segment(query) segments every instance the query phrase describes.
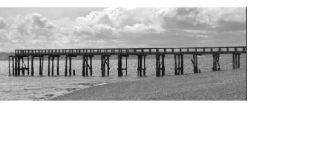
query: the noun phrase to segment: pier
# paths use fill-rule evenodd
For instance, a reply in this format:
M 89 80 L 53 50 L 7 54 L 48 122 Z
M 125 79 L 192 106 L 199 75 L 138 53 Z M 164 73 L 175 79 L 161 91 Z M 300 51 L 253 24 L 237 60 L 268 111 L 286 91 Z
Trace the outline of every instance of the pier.
M 43 76 L 43 64 L 45 57 L 48 61 L 47 70 L 47 76 L 60 76 L 60 56 L 65 58 L 64 76 L 75 76 L 75 70 L 72 69 L 72 58 L 79 56 L 82 56 L 82 77 L 93 76 L 92 68 L 93 70 L 92 58 L 99 55 L 101 59 L 101 77 L 109 76 L 110 66 L 110 56 L 117 56 L 118 62 L 117 66 L 118 76 L 120 77 L 128 74 L 128 57 L 133 56 L 137 58 L 137 76 L 141 77 L 146 76 L 146 55 L 154 55 L 156 60 L 156 76 L 160 77 L 165 75 L 165 56 L 170 55 L 174 55 L 174 75 L 183 75 L 184 71 L 184 56 L 188 55 L 192 56 L 191 61 L 193 65 L 193 70 L 195 74 L 200 72 L 198 64 L 198 55 L 212 55 L 212 71 L 216 71 L 221 70 L 219 60 L 220 54 L 228 54 L 232 55 L 232 61 L 233 69 L 237 69 L 240 68 L 240 55 L 247 52 L 247 46 L 231 46 L 227 47 L 190 47 L 168 48 L 110 48 L 88 49 L 16 49 L 15 54 L 9 57 L 9 62 L 8 66 L 9 70 L 9 76 L 34 76 L 35 74 L 34 58 L 38 58 L 39 64 L 38 70 L 39 72 L 39 76 Z

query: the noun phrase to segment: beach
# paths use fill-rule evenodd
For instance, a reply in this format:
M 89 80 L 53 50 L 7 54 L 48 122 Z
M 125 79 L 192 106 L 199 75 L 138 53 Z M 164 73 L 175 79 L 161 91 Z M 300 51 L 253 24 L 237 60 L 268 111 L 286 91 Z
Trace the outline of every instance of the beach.
M 67 94 L 53 98 L 53 100 L 246 100 L 247 98 L 246 69 L 238 69 L 236 70 L 229 70 L 194 74 L 190 74 L 175 76 L 167 76 L 155 78 L 150 78 L 132 81 L 110 83 L 103 85 L 95 86 L 80 90 Z

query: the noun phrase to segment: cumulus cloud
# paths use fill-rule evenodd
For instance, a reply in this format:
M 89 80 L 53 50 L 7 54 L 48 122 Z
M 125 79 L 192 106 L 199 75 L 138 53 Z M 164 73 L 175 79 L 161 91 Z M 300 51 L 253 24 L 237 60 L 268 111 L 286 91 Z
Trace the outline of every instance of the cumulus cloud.
M 153 8 L 129 8 L 131 9 L 123 8 L 107 8 L 101 11 L 94 11 L 84 17 L 78 17 L 76 20 L 76 26 L 74 27 L 74 31 L 75 35 L 79 36 L 95 38 L 99 39 L 103 38 L 118 37 L 123 35 L 123 33 L 159 33 L 163 31 L 163 29 L 161 26 L 161 22 L 158 14 L 157 13 L 157 9 Z
M 164 8 L 160 12 L 164 19 L 163 24 L 166 28 L 177 29 L 196 30 L 218 31 L 215 28 L 219 28 L 219 31 L 221 27 L 227 26 L 230 28 L 225 30 L 233 31 L 231 30 L 237 31 L 243 29 L 243 25 L 245 24 L 246 19 L 245 9 L 241 8 Z M 236 24 L 235 26 L 231 27 L 228 26 L 228 24 Z
M 16 48 L 56 48 L 79 47 L 114 47 L 123 46 L 127 47 L 146 46 L 206 46 L 215 44 L 217 45 L 240 44 L 245 42 L 246 17 L 246 13 L 244 8 L 106 8 L 99 11 L 93 11 L 86 15 L 71 19 L 65 17 L 53 20 L 38 13 L 33 13 L 7 18 L 0 18 L 0 40 L 3 47 Z
M 35 13 L 33 14 L 32 14 L 28 17 L 26 18 L 30 18 L 33 25 L 39 28 L 42 28 L 51 29 L 55 27 L 50 21 L 49 23 L 49 20 L 41 15 L 36 13 Z
M 0 29 L 4 29 L 2 28 L 6 27 L 6 23 L 3 18 L 0 17 Z

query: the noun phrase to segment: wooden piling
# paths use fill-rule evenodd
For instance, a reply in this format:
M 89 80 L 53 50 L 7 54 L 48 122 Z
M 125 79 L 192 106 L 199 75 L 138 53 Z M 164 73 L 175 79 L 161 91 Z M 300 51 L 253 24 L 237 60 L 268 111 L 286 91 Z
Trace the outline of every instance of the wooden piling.
M 86 64 L 85 66 L 86 62 L 85 60 L 86 60 L 85 56 L 82 56 L 83 59 L 82 64 L 82 76 L 85 76 L 85 70 Z
M 162 57 L 162 61 L 161 66 L 162 64 L 161 72 L 162 70 L 162 76 L 166 75 L 165 74 L 165 65 L 164 58 L 165 60 L 165 55 L 163 53 Z
M 128 68 L 127 61 L 128 55 L 124 56 L 126 57 L 126 69 L 125 67 L 126 72 L 126 76 L 127 76 L 127 72 Z
M 181 60 L 181 72 L 182 76 L 184 73 L 184 65 L 183 58 L 183 54 L 180 54 Z
M 16 76 L 15 71 L 15 56 L 13 56 L 12 59 L 12 75 L 15 76 Z
M 34 76 L 34 56 L 31 56 L 31 76 Z
M 141 78 L 141 64 L 142 56 L 140 55 L 137 56 L 138 58 L 137 62 L 138 60 L 137 66 L 138 64 L 137 71 L 137 76 L 140 76 Z
M 57 76 L 59 76 L 59 60 L 60 56 L 57 56 Z
M 51 59 L 49 55 L 48 58 L 48 69 L 47 67 L 48 71 L 47 69 L 48 75 L 49 77 L 50 75 L 50 61 Z
M 44 68 L 44 56 L 41 56 L 41 76 L 43 76 Z
M 52 73 L 51 75 L 54 76 L 54 60 L 55 56 L 52 56 L 51 58 L 52 60 L 51 74 Z
M 65 76 L 67 76 L 67 75 L 68 65 L 67 67 L 68 63 L 67 60 L 68 62 L 68 56 L 66 54 L 65 59 Z
M 238 68 L 240 68 L 240 52 L 238 55 Z
M 105 75 L 105 56 L 103 55 L 101 55 L 101 76 L 104 77 Z
M 237 69 L 240 68 L 240 53 L 234 53 L 232 54 L 233 58 L 233 69 Z
M 137 76 L 142 77 L 140 76 L 145 76 L 146 74 L 146 68 L 145 59 L 146 55 L 137 55 L 138 59 L 138 65 L 137 72 Z
M 180 75 L 181 73 L 181 65 L 180 58 L 181 60 L 180 55 L 179 53 L 177 56 L 177 61 L 178 59 L 177 64 L 177 74 Z
M 17 76 L 17 57 L 15 55 L 14 60 L 14 68 L 15 66 L 14 71 L 14 76 Z
M 29 77 L 30 72 L 29 59 L 29 55 L 27 58 L 27 69 L 28 73 L 27 71 Z
M 92 56 L 90 56 L 90 76 L 92 76 Z
M 110 71 L 109 63 L 109 59 L 110 55 L 101 55 L 101 73 L 103 78 L 105 76 L 106 66 L 107 64 L 107 76 L 109 76 L 109 69 Z
M 217 71 L 220 70 L 219 58 L 219 54 L 212 54 L 213 58 L 213 65 L 212 69 L 213 71 Z
M 20 57 L 17 57 L 17 76 L 20 76 L 21 72 L 20 71 L 21 67 L 20 69 L 20 61 L 21 61 Z
M 22 65 L 21 71 L 22 69 L 22 75 L 25 76 L 25 72 L 26 68 L 24 61 L 24 57 L 21 57 L 21 62 L 22 60 L 21 67 Z
M 160 75 L 160 55 L 158 54 L 156 54 L 156 77 L 159 77 Z
M 177 59 L 176 61 L 177 56 L 178 55 L 174 54 L 174 74 L 177 75 Z
M 143 55 L 143 76 L 146 76 L 146 58 L 145 60 L 146 56 L 147 55 Z
M 72 70 L 72 66 L 71 68 L 72 64 L 72 58 L 73 57 L 69 56 L 69 76 L 71 76 Z
M 88 76 L 88 71 L 89 67 L 88 62 L 88 56 L 85 56 L 85 76 Z
M 41 70 L 41 66 L 42 64 L 41 63 L 42 57 L 39 57 L 39 76 L 42 76 Z
M 123 76 L 122 69 L 122 55 L 118 55 L 118 75 L 119 77 Z
M 197 54 L 193 54 L 193 63 L 194 69 L 194 73 L 199 73 L 198 63 L 198 59 Z
M 11 66 L 10 62 L 10 58 L 11 60 L 10 56 L 8 57 L 9 61 L 8 69 L 9 71 L 8 70 L 9 74 L 8 76 L 11 76 L 11 69 L 10 64 Z
M 108 54 L 107 59 L 107 76 L 109 76 L 110 66 L 110 59 L 109 61 L 110 56 Z
M 232 68 L 235 69 L 235 58 L 234 60 L 235 57 L 233 53 L 232 56 Z

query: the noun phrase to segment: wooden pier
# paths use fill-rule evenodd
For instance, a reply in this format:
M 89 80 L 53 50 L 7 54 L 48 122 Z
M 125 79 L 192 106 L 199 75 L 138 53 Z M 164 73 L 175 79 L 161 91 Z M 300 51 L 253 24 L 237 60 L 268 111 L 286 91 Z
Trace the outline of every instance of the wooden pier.
M 48 62 L 47 73 L 48 76 L 59 76 L 60 66 L 59 64 L 61 55 L 65 57 L 65 66 L 64 71 L 65 76 L 70 76 L 75 75 L 75 71 L 72 67 L 72 58 L 79 56 L 82 56 L 82 77 L 93 76 L 92 68 L 93 70 L 92 58 L 95 56 L 101 56 L 101 76 L 109 76 L 110 66 L 110 56 L 117 56 L 118 60 L 118 65 L 117 69 L 119 77 L 124 76 L 124 70 L 126 76 L 128 72 L 128 56 L 137 56 L 137 75 L 141 77 L 146 75 L 146 55 L 155 55 L 156 61 L 156 77 L 165 76 L 165 55 L 174 55 L 174 75 L 183 75 L 184 71 L 184 61 L 183 57 L 186 55 L 191 55 L 192 57 L 191 61 L 193 65 L 193 70 L 195 74 L 200 72 L 198 64 L 198 55 L 212 55 L 212 71 L 216 71 L 220 70 L 220 65 L 219 60 L 220 54 L 228 54 L 232 55 L 232 59 L 233 69 L 237 69 L 240 68 L 240 55 L 243 53 L 247 53 L 247 46 L 231 46 L 227 47 L 191 47 L 169 48 L 112 48 L 90 49 L 16 49 L 15 54 L 9 57 L 9 62 L 8 66 L 9 70 L 9 76 L 34 76 L 34 59 L 38 57 L 39 63 L 39 76 L 43 76 L 43 66 L 44 58 L 47 58 Z

